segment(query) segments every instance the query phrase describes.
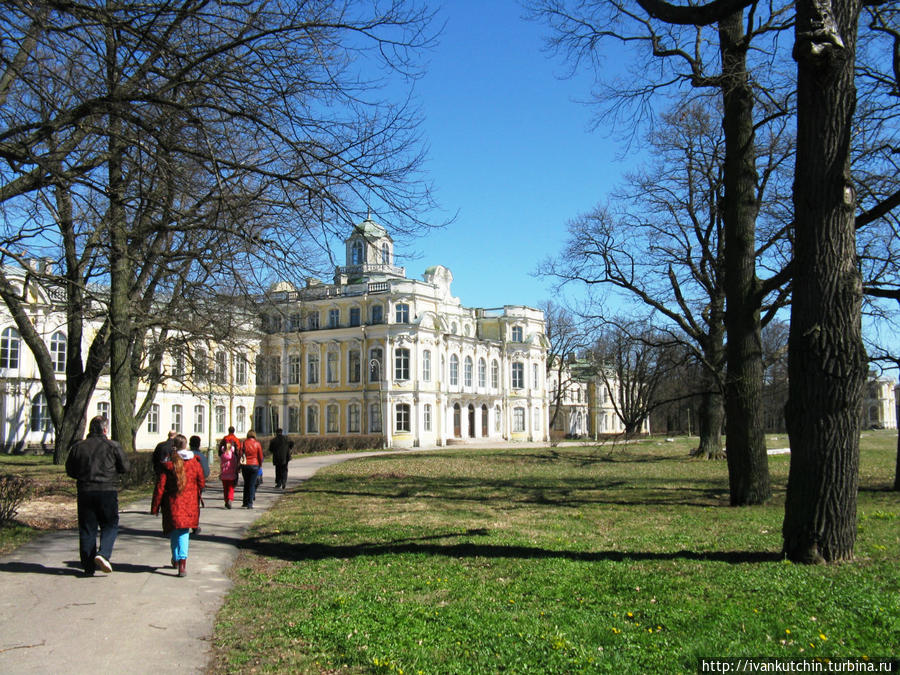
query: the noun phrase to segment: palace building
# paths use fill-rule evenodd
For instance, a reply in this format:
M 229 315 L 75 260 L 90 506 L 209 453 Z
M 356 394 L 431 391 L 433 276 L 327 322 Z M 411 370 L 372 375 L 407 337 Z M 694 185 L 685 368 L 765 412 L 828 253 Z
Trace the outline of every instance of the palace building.
M 384 228 L 369 219 L 357 226 L 345 242 L 347 264 L 336 269 L 332 285 L 310 280 L 302 290 L 280 283 L 270 293 L 262 322 L 263 336 L 256 365 L 257 401 L 254 422 L 263 434 L 281 425 L 288 434 L 383 434 L 388 447 L 421 447 L 475 439 L 543 442 L 549 438 L 547 392 L 545 382 L 547 344 L 542 311 L 520 306 L 486 309 L 465 308 L 451 293 L 452 272 L 443 266 L 428 267 L 421 281 L 406 278 L 405 270 L 394 265 L 393 241 Z
M 288 435 L 336 436 L 371 434 L 383 436 L 388 447 L 423 447 L 480 439 L 494 441 L 549 441 L 546 357 L 548 347 L 542 311 L 522 306 L 487 309 L 465 308 L 451 293 L 452 272 L 441 265 L 426 269 L 422 280 L 407 279 L 403 268 L 394 265 L 393 241 L 384 228 L 369 219 L 356 226 L 346 241 L 346 265 L 337 267 L 331 285 L 310 279 L 302 290 L 282 281 L 257 303 L 259 324 L 244 327 L 249 336 L 238 349 L 205 342 L 193 345 L 189 354 L 170 354 L 163 363 L 167 375 L 136 438 L 136 448 L 151 448 L 172 428 L 187 435 L 199 435 L 210 448 L 233 425 L 240 436 L 252 427 L 265 436 L 281 426 Z M 0 444 L 6 451 L 53 445 L 53 432 L 34 359 L 22 340 L 5 305 L 0 305 Z M 64 381 L 66 348 L 64 308 L 35 284 L 26 284 L 27 270 L 22 270 L 20 285 L 29 289 L 28 309 L 50 349 L 59 381 Z M 110 414 L 109 376 L 103 375 L 88 407 L 88 416 Z

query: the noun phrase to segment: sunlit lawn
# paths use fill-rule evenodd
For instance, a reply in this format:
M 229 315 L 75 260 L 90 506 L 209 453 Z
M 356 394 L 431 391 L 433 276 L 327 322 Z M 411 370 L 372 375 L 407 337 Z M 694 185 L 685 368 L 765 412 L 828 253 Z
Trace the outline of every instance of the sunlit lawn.
M 614 447 L 515 448 L 441 451 L 352 461 L 323 470 L 256 523 L 235 572 L 236 584 L 217 620 L 213 672 L 408 673 L 644 673 L 697 672 L 698 656 L 896 656 L 900 622 L 900 503 L 891 491 L 897 432 L 876 432 L 863 437 L 857 559 L 853 564 L 813 567 L 795 566 L 779 560 L 780 532 L 789 456 L 773 456 L 769 462 L 777 493 L 768 506 L 736 509 L 728 506 L 726 463 L 687 459 L 688 443 L 681 439 Z M 770 440 L 770 448 L 788 445 L 785 437 Z

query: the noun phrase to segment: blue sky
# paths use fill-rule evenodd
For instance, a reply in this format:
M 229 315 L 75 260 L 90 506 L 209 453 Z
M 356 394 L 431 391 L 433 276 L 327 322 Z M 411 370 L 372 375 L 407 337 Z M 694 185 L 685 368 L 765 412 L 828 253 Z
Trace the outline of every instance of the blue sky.
M 419 253 L 418 257 L 397 259 L 411 277 L 419 279 L 427 266 L 441 263 L 454 273 L 452 291 L 466 307 L 497 307 L 507 304 L 536 306 L 553 295 L 546 281 L 531 276 L 542 259 L 562 249 L 568 220 L 600 202 L 624 169 L 615 161 L 618 149 L 604 133 L 589 131 L 593 110 L 581 102 L 590 94 L 591 78 L 561 79 L 566 66 L 543 51 L 544 25 L 523 20 L 523 9 L 513 0 L 450 0 L 440 12 L 439 20 L 447 21 L 438 45 L 431 54 L 426 74 L 414 91 L 425 118 L 421 132 L 429 147 L 427 169 L 442 210 L 434 212 L 432 222 L 442 222 L 456 214 L 456 220 L 446 228 L 410 243 L 399 242 L 398 253 Z

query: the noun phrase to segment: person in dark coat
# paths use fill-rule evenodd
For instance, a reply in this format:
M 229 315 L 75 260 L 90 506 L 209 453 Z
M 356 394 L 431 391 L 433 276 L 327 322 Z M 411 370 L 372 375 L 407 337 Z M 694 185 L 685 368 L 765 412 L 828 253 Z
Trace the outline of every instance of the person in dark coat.
M 163 470 L 165 463 L 170 461 L 173 450 L 173 440 L 177 432 L 170 429 L 165 440 L 156 445 L 152 457 L 152 464 L 157 478 Z
M 291 458 L 291 449 L 293 444 L 283 434 L 283 429 L 276 429 L 275 435 L 269 445 L 269 450 L 272 456 L 272 461 L 275 467 L 275 487 L 285 490 L 288 470 L 288 464 Z
M 186 562 L 188 555 L 191 529 L 199 526 L 200 494 L 205 485 L 202 467 L 191 451 L 187 449 L 187 439 L 179 433 L 174 440 L 174 451 L 171 461 L 166 463 L 159 477 L 155 488 L 151 505 L 151 514 L 156 515 L 162 510 L 162 525 L 164 534 L 169 534 L 173 567 L 177 568 L 179 577 L 186 577 Z
M 90 420 L 88 436 L 73 446 L 68 455 L 65 466 L 67 475 L 77 480 L 77 509 L 80 545 L 80 560 L 85 576 L 93 576 L 97 568 L 108 574 L 113 571 L 110 560 L 118 532 L 118 476 L 129 470 L 129 464 L 120 444 L 107 438 L 107 422 L 105 418 L 98 416 Z M 99 528 L 100 546 L 98 552 L 96 540 Z

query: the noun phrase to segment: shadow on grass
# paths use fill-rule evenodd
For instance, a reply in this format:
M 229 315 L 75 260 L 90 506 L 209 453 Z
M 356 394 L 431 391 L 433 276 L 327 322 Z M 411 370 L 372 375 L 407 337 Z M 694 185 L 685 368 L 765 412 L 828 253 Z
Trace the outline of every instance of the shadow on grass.
M 338 497 L 364 497 L 388 500 L 424 499 L 457 502 L 498 503 L 506 510 L 537 504 L 558 507 L 575 507 L 593 505 L 706 507 L 727 505 L 729 498 L 728 486 L 722 480 L 694 478 L 689 486 L 677 483 L 666 485 L 656 478 L 621 480 L 571 479 L 557 481 L 537 480 L 495 480 L 457 477 L 442 480 L 421 476 L 391 473 L 369 475 L 363 483 L 359 478 L 332 478 L 317 481 L 304 487 L 305 492 Z
M 527 546 L 466 542 L 439 544 L 438 540 L 465 537 L 489 536 L 486 529 L 471 529 L 463 532 L 408 539 L 401 539 L 383 543 L 363 543 L 351 545 L 331 545 L 319 543 L 297 544 L 269 541 L 267 537 L 252 537 L 243 541 L 241 547 L 262 556 L 295 562 L 329 559 L 347 559 L 365 556 L 394 555 L 402 554 L 440 556 L 456 558 L 532 559 L 559 559 L 582 562 L 652 562 L 682 560 L 705 562 L 721 562 L 731 564 L 758 564 L 781 561 L 781 553 L 762 551 L 697 551 L 683 550 L 667 552 L 639 551 L 582 551 L 558 550 Z M 291 536 L 283 531 L 277 537 Z

